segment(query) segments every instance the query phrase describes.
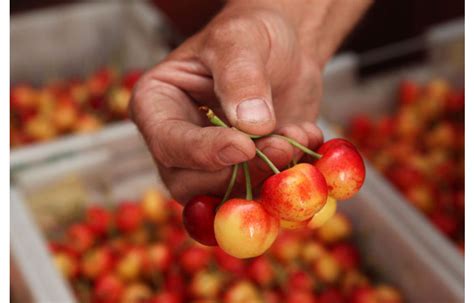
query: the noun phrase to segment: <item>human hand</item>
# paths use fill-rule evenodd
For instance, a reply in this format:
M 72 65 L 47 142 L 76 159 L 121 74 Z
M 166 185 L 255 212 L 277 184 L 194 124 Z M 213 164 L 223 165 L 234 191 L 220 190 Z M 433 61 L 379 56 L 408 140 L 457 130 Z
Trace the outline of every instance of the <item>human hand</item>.
M 209 126 L 204 114 L 198 111 L 198 105 L 207 105 L 237 129 L 250 134 L 263 135 L 275 132 L 288 136 L 313 149 L 323 142 L 321 131 L 314 124 L 318 111 L 322 91 L 321 69 L 347 29 L 343 27 L 328 39 L 329 34 L 321 29 L 329 14 L 332 1 L 303 1 L 297 4 L 287 1 L 261 1 L 233 1 L 200 32 L 186 41 L 163 61 L 143 76 L 135 88 L 131 105 L 131 115 L 144 137 L 158 166 L 162 178 L 174 198 L 184 203 L 195 194 L 208 194 L 221 195 L 225 191 L 231 172 L 231 165 L 249 160 L 254 185 L 258 184 L 271 174 L 270 169 L 259 159 L 255 158 L 255 147 L 259 148 L 280 168 L 287 166 L 292 160 L 301 157 L 301 153 L 280 138 L 268 137 L 253 141 L 248 136 L 237 130 Z M 238 176 L 237 184 L 243 184 L 242 176 Z

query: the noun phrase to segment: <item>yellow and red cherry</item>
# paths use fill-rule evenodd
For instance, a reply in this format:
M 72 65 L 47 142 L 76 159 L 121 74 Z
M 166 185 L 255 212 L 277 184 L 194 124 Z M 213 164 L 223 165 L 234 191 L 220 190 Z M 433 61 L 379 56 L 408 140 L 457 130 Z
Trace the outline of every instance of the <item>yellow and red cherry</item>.
M 315 215 L 317 211 L 323 207 L 327 200 L 328 190 L 324 176 L 313 166 L 306 163 L 300 163 L 291 168 L 270 177 L 263 183 L 261 193 L 262 205 L 274 216 L 286 221 L 297 222 L 306 221 Z
M 218 209 L 214 222 L 214 229 L 217 242 L 222 249 L 227 253 L 238 258 L 249 258 L 258 256 L 264 253 L 272 244 L 278 235 L 279 227 L 279 218 L 273 216 L 259 203 L 252 200 L 248 200 L 235 198 L 228 201 Z
M 325 142 L 317 151 L 322 157 L 314 162 L 314 166 L 319 170 L 326 180 L 330 196 L 338 200 L 345 200 L 354 196 L 360 190 L 365 178 L 365 168 L 363 160 L 361 156 L 354 145 L 348 141 L 343 139 L 337 138 Z

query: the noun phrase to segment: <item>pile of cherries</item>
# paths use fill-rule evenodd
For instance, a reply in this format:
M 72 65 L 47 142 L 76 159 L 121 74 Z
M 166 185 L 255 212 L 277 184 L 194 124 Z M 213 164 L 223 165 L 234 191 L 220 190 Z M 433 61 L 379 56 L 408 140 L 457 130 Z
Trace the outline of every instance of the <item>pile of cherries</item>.
M 409 81 L 402 81 L 399 88 L 394 111 L 390 114 L 372 118 L 365 115 L 356 115 L 346 130 L 346 136 L 360 148 L 362 152 L 404 195 L 410 203 L 418 209 L 445 235 L 455 242 L 462 252 L 464 248 L 464 134 L 464 116 L 465 110 L 464 89 L 454 89 L 446 80 L 434 79 L 423 85 Z
M 11 147 L 21 146 L 32 143 L 46 141 L 59 136 L 72 133 L 82 133 L 91 132 L 101 128 L 103 124 L 127 118 L 129 102 L 132 88 L 143 72 L 135 69 L 121 75 L 116 69 L 106 67 L 95 72 L 84 79 L 54 80 L 40 87 L 34 87 L 29 84 L 18 83 L 12 86 L 10 96 L 10 143 Z
M 292 167 L 280 172 L 262 152 L 257 149 L 257 155 L 268 164 L 275 174 L 264 181 L 259 199 L 253 199 L 250 178 L 247 165 L 243 164 L 247 188 L 246 199 L 238 198 L 227 199 L 233 187 L 237 170 L 239 165 L 235 165 L 226 195 L 222 199 L 208 196 L 196 196 L 187 203 L 183 212 L 184 226 L 192 238 L 204 245 L 217 245 L 230 255 L 240 258 L 249 258 L 261 255 L 270 247 L 277 237 L 280 227 L 291 229 L 308 227 L 317 228 L 323 225 L 336 211 L 336 200 L 348 200 L 360 190 L 365 178 L 365 168 L 362 158 L 354 145 L 343 139 L 333 139 L 323 143 L 315 153 L 289 137 L 277 136 L 317 159 L 312 163 L 297 163 Z M 210 109 L 204 108 L 211 123 L 218 126 L 227 127 Z
M 54 262 L 59 270 L 68 281 L 80 302 L 104 303 L 167 303 L 196 302 L 255 303 L 402 303 L 402 297 L 397 289 L 384 283 L 374 282 L 379 278 L 368 274 L 362 266 L 358 249 L 351 241 L 352 227 L 347 217 L 337 213 L 318 229 L 284 230 L 265 255 L 245 260 L 230 256 L 218 247 L 203 246 L 187 236 L 182 223 L 182 206 L 171 200 L 165 200 L 157 190 L 150 190 L 138 201 L 122 201 L 115 210 L 97 206 L 88 207 L 80 220 L 68 227 L 65 233 L 61 230 L 51 232 L 50 236 L 56 238 L 49 243 Z

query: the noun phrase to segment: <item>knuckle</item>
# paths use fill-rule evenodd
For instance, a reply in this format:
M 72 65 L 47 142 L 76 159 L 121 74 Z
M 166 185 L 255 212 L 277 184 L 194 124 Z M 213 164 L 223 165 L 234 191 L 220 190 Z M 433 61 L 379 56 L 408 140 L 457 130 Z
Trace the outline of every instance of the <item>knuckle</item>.
M 214 24 L 208 33 L 208 38 L 211 43 L 220 43 L 224 41 L 232 42 L 236 35 L 244 35 L 248 34 L 248 30 L 251 29 L 253 22 L 251 19 L 245 16 L 234 16 L 234 17 L 224 20 L 218 22 Z
M 152 152 L 156 162 L 157 162 L 162 166 L 166 168 L 171 168 L 175 165 L 174 164 L 170 157 L 167 155 L 166 151 L 163 147 L 159 140 L 149 140 L 149 142 L 150 148 Z

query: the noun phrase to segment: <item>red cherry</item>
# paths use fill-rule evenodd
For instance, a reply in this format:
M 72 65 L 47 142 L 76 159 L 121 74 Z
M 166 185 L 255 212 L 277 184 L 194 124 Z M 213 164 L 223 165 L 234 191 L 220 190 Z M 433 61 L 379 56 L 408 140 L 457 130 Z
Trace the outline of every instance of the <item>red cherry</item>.
M 265 256 L 261 256 L 256 258 L 250 263 L 248 269 L 247 267 L 248 276 L 258 284 L 264 287 L 271 284 L 275 277 L 275 272 L 269 260 Z
M 287 294 L 285 302 L 290 303 L 316 303 L 317 301 L 315 296 L 309 291 L 291 291 Z
M 193 274 L 205 268 L 208 264 L 211 258 L 211 254 L 209 250 L 202 247 L 192 246 L 183 251 L 179 259 L 181 267 L 183 270 L 190 274 Z
M 346 243 L 340 243 L 331 248 L 331 253 L 332 255 L 340 265 L 343 269 L 348 270 L 355 269 L 359 266 L 360 260 L 358 252 L 355 247 L 350 244 Z
M 122 81 L 122 85 L 128 89 L 131 90 L 134 86 L 138 80 L 141 76 L 143 72 L 140 70 L 134 70 L 127 72 L 123 77 Z
M 112 274 L 108 274 L 98 279 L 94 287 L 94 299 L 98 302 L 105 302 L 110 303 L 115 302 L 119 302 L 123 292 L 124 288 L 123 282 L 116 276 Z
M 368 116 L 364 115 L 358 115 L 354 117 L 353 117 L 350 122 L 350 127 L 348 127 L 349 132 L 348 137 L 352 138 L 358 142 L 365 142 L 368 135 L 372 132 L 374 127 L 372 122 L 370 118 Z
M 92 280 L 96 278 L 105 274 L 110 271 L 113 265 L 114 260 L 113 259 L 112 253 L 108 248 L 100 247 L 95 249 L 88 251 L 83 257 L 81 261 L 81 271 L 84 276 Z
M 147 302 L 151 303 L 179 303 L 181 302 L 181 298 L 178 294 L 168 291 L 161 291 L 161 292 L 157 294 Z
M 313 164 L 319 170 L 326 180 L 330 196 L 331 196 L 338 200 L 342 200 L 349 199 L 357 193 L 363 184 L 365 177 L 365 168 L 363 160 L 361 156 L 353 144 L 346 140 L 338 138 L 327 141 L 316 151 L 323 156 Z
M 244 273 L 245 269 L 245 264 L 242 260 L 232 256 L 223 251 L 220 247 L 216 247 L 214 251 L 216 262 L 219 266 L 225 270 L 235 274 L 237 275 L 241 275 Z
M 308 273 L 301 270 L 298 270 L 293 272 L 289 275 L 288 280 L 289 289 L 297 291 L 310 292 L 312 291 L 314 281 L 313 281 L 311 277 Z
M 342 294 L 338 290 L 334 289 L 327 289 L 321 293 L 319 297 L 318 303 L 342 303 L 346 302 Z
M 430 219 L 435 226 L 443 233 L 449 237 L 451 237 L 455 235 L 458 229 L 458 225 L 459 223 L 454 216 L 447 213 L 436 211 L 437 212 L 433 212 L 430 216 Z
M 125 232 L 131 232 L 137 230 L 142 223 L 144 216 L 140 207 L 138 203 L 129 202 L 125 202 L 120 204 L 117 210 L 116 217 L 116 221 L 117 227 L 120 231 Z
M 410 81 L 402 81 L 400 85 L 399 92 L 400 103 L 403 104 L 409 104 L 414 103 L 417 99 L 419 95 L 420 89 L 418 85 Z
M 88 226 L 84 224 L 75 224 L 70 227 L 67 233 L 68 238 L 68 242 L 69 242 L 72 249 L 76 252 L 80 254 L 84 253 L 87 250 L 92 247 L 95 241 L 94 235 Z
M 214 231 L 214 220 L 216 212 L 216 208 L 220 202 L 220 199 L 213 197 L 202 195 L 193 198 L 187 203 L 183 210 L 183 223 L 186 230 L 192 238 L 202 244 L 210 246 L 216 246 L 217 244 Z
M 446 98 L 446 107 L 448 111 L 455 112 L 460 112 L 464 110 L 464 106 L 465 100 L 464 91 L 453 91 L 449 93 L 448 94 Z
M 409 189 L 413 186 L 419 185 L 423 181 L 423 176 L 421 172 L 417 169 L 413 167 L 406 165 L 394 165 L 389 168 L 386 174 L 388 178 L 393 182 L 395 186 L 401 190 L 405 190 Z
M 352 303 L 377 303 L 377 299 L 375 290 L 371 287 L 367 286 L 365 287 L 361 287 L 357 288 L 351 293 L 349 302 Z
M 86 213 L 86 222 L 89 227 L 93 232 L 99 236 L 103 236 L 107 234 L 112 224 L 112 219 L 111 215 L 107 210 L 99 206 L 95 206 L 88 209 Z
M 181 227 L 169 225 L 166 225 L 160 228 L 162 235 L 163 239 L 168 247 L 169 247 L 171 251 L 175 251 L 180 248 L 183 244 L 185 244 L 188 238 L 185 231 Z
M 170 270 L 165 273 L 165 278 L 164 285 L 166 290 L 174 292 L 178 294 L 180 294 L 184 293 L 185 287 L 184 275 L 180 272 L 176 270 Z

